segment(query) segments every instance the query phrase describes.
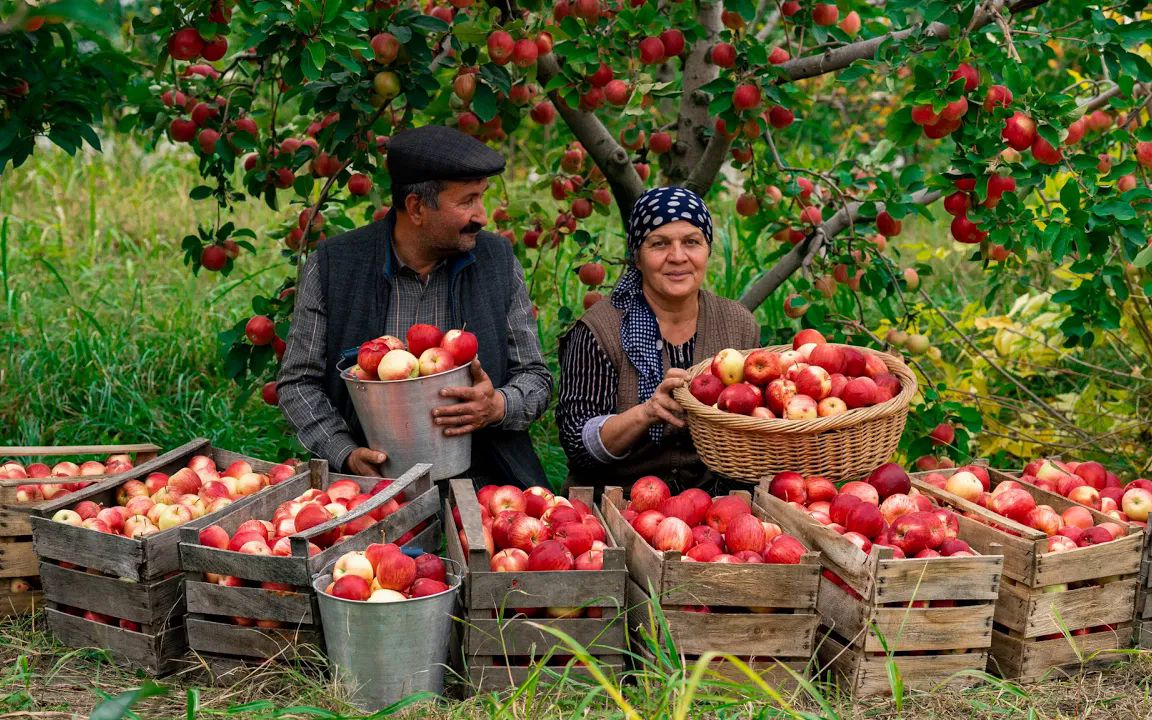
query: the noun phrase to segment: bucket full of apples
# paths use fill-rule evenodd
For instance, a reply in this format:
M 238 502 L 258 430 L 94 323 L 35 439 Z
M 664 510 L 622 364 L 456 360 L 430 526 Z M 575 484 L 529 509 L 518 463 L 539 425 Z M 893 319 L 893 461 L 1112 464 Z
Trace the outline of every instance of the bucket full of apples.
M 477 338 L 472 332 L 456 329 L 444 332 L 432 325 L 416 324 L 408 330 L 405 342 L 393 336 L 383 336 L 367 341 L 360 346 L 354 364 L 341 372 L 370 448 L 387 452 L 384 474 L 397 477 L 418 463 L 431 463 L 433 481 L 458 476 L 471 466 L 471 434 L 446 437 L 433 421 L 432 412 L 435 407 L 453 404 L 458 400 L 441 397 L 441 389 L 473 385 L 469 365 L 477 354 Z
M 841 480 L 861 478 L 892 457 L 904 428 L 909 405 L 917 390 L 916 377 L 900 357 L 867 348 L 828 343 L 819 332 L 808 328 L 797 333 L 792 345 L 745 350 L 725 349 L 688 370 L 688 383 L 674 391 L 675 399 L 683 406 L 694 444 L 701 459 L 711 470 L 738 479 L 752 481 L 789 471 Z
M 337 682 L 348 691 L 354 704 L 367 711 L 379 710 L 419 691 L 440 694 L 463 572 L 453 560 L 392 544 L 374 543 L 360 551 L 346 552 L 314 579 L 326 646 Z

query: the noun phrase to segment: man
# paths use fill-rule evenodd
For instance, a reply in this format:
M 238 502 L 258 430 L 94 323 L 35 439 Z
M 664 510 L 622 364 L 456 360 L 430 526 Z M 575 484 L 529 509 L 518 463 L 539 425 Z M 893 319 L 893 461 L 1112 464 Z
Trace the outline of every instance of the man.
M 399 133 L 390 140 L 386 165 L 391 176 L 393 208 L 384 219 L 322 242 L 306 263 L 297 293 L 293 321 L 277 384 L 282 412 L 309 451 L 348 473 L 378 477 L 388 448 L 368 449 L 337 364 L 369 339 L 385 334 L 404 338 L 411 324 L 428 323 L 444 329 L 465 327 L 478 336 L 479 353 L 471 368 L 473 386 L 446 389 L 443 393 L 459 403 L 435 409 L 434 417 L 447 436 L 473 433 L 471 475 L 495 482 L 527 486 L 548 484 L 526 430 L 544 411 L 552 392 L 552 378 L 544 362 L 521 265 L 504 237 L 481 231 L 487 220 L 482 200 L 490 177 L 504 171 L 504 157 L 476 140 L 446 127 L 428 126 Z

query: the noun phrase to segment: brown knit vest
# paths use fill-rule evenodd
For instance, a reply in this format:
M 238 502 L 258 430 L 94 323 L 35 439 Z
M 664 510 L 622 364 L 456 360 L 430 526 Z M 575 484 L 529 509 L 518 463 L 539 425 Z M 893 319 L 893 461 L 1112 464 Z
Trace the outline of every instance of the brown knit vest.
M 647 475 L 655 475 L 666 481 L 674 492 L 690 487 L 707 487 L 713 483 L 712 475 L 698 459 L 687 428 L 679 431 L 668 427 L 659 445 L 646 436 L 633 447 L 627 457 L 615 463 L 586 469 L 570 468 L 569 486 L 590 486 L 598 489 L 607 486 L 621 486 L 628 489 L 635 480 Z M 743 305 L 702 290 L 699 297 L 699 311 L 693 361 L 699 362 L 728 347 L 743 349 L 757 346 L 759 342 L 759 327 L 752 315 Z M 620 336 L 622 312 L 607 299 L 593 306 L 578 320 L 592 332 L 599 346 L 611 362 L 619 377 L 615 411 L 619 413 L 639 404 L 638 371 L 625 355 Z M 670 365 L 666 344 L 663 351 L 663 367 L 666 372 Z

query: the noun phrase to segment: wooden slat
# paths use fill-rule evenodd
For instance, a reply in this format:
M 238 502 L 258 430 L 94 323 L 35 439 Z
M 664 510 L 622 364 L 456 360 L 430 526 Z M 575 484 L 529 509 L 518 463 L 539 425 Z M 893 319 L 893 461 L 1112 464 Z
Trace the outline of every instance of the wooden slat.
M 981 679 L 968 673 L 984 671 L 988 656 L 988 652 L 932 654 L 921 656 L 906 656 L 867 655 L 861 650 L 848 648 L 830 635 L 818 639 L 818 654 L 821 666 L 827 668 L 838 681 L 842 689 L 860 697 L 887 696 L 892 694 L 888 665 L 893 663 L 905 687 L 925 691 L 932 691 L 942 684 L 959 688 L 967 687 L 980 683 Z
M 248 627 L 216 622 L 198 617 L 189 617 L 187 622 L 189 647 L 199 652 L 246 657 L 291 659 L 297 656 L 299 646 L 306 645 L 323 647 L 323 633 L 313 627 L 271 629 Z M 315 654 L 310 652 L 307 656 L 311 657 Z
M 996 600 L 1005 557 L 997 554 L 974 557 L 946 557 L 919 559 L 884 560 L 879 563 L 876 580 L 875 601 L 880 604 L 906 602 L 916 600 Z
M 814 607 L 820 580 L 820 565 L 813 554 L 804 565 L 763 564 L 728 564 L 689 562 L 666 563 L 660 602 L 666 605 L 695 605 L 810 609 Z
M 1136 583 L 1134 578 L 1104 585 L 1047 593 L 1019 585 L 1003 584 L 1000 590 L 1000 598 L 996 605 L 995 621 L 1027 638 L 1059 633 L 1065 628 L 1069 631 L 1109 624 L 1126 623 L 1132 618 L 1130 603 L 1134 602 Z
M 38 571 L 38 560 L 31 541 L 0 543 L 0 578 L 21 577 L 35 576 Z
M 489 565 L 484 539 L 480 508 L 471 480 L 460 478 L 449 480 L 449 485 L 453 503 L 459 510 L 460 518 L 468 548 L 464 564 L 470 571 L 488 571 Z
M 308 592 L 277 591 L 257 588 L 226 587 L 206 582 L 188 581 L 185 590 L 187 597 L 187 613 L 273 620 L 294 624 L 318 625 L 320 621 L 314 593 L 309 587 Z
M 1035 573 L 1035 559 L 1047 546 L 1047 540 L 1029 540 L 1013 536 L 957 513 L 959 537 L 969 543 L 973 550 L 982 554 L 989 554 L 998 547 L 1003 554 L 1002 575 L 1021 582 L 1032 583 Z
M 1108 542 L 1059 553 L 1045 553 L 1037 557 L 1033 583 L 1035 587 L 1076 582 L 1114 576 L 1136 576 L 1140 567 L 1140 552 L 1143 541 L 1142 535 L 1130 535 Z
M 184 575 L 180 574 L 167 579 L 149 583 L 126 582 L 117 578 L 91 574 L 82 571 L 62 568 L 49 562 L 41 562 L 39 569 L 46 600 L 133 621 L 150 626 L 177 625 L 184 614 Z
M 935 651 L 960 649 L 969 650 L 986 648 L 990 645 L 994 607 L 992 603 L 976 606 L 915 608 L 911 609 L 883 608 L 876 611 L 864 648 L 866 652 L 917 650 Z
M 584 606 L 606 607 L 614 609 L 623 608 L 624 586 L 628 574 L 623 570 L 603 571 L 575 571 L 471 572 L 468 606 L 472 610 L 489 610 L 495 608 L 579 607 Z
M 991 654 L 988 663 L 988 671 L 1001 677 L 1027 682 L 1073 674 L 1083 669 L 1104 666 L 1129 659 L 1132 655 L 1119 650 L 1127 646 L 1132 632 L 1131 625 L 1127 623 L 1114 630 L 1048 640 L 1024 639 L 1013 638 L 997 630 L 993 631 Z
M 118 627 L 86 620 L 49 607 L 45 611 L 51 630 L 61 644 L 71 647 L 80 648 L 90 647 L 104 650 L 119 664 L 142 670 L 154 676 L 161 676 L 177 670 L 183 665 L 182 658 L 187 648 L 185 629 L 183 625 L 170 628 L 154 636 L 125 630 Z
M 526 655 L 539 657 L 560 644 L 556 637 L 537 626 L 553 627 L 567 634 L 594 656 L 624 654 L 625 648 L 624 622 L 608 619 L 574 618 L 559 620 L 514 618 L 506 620 L 484 619 L 469 619 L 464 630 L 464 652 L 470 658 L 477 655 L 488 656 Z M 567 653 L 561 646 L 558 652 Z
M 15 509 L 7 509 L 0 506 L 0 537 L 21 537 L 26 536 L 30 538 L 32 534 L 30 517 L 27 510 Z
M 700 613 L 669 610 L 664 611 L 672 640 L 678 652 L 688 655 L 698 655 L 710 651 L 764 657 L 807 658 L 812 655 L 814 638 L 819 619 L 815 613 L 792 614 L 722 613 Z
M 79 445 L 42 446 L 0 446 L 0 458 L 76 455 L 102 454 L 106 455 L 136 453 L 155 453 L 160 451 L 160 447 L 150 443 L 138 443 L 136 444 Z

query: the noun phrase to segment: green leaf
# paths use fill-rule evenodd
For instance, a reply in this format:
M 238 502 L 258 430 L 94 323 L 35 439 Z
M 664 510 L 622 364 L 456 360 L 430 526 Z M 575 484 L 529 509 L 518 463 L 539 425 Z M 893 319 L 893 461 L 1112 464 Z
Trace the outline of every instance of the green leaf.
M 473 111 L 482 122 L 487 122 L 496 116 L 498 109 L 498 105 L 496 95 L 489 86 L 482 82 L 477 84 L 475 93 L 472 102 L 472 107 Z
M 1137 268 L 1143 268 L 1152 264 L 1152 245 L 1150 245 L 1138 253 L 1133 261 L 1133 265 Z
M 213 188 L 206 185 L 201 185 L 193 188 L 189 194 L 190 198 L 194 200 L 202 200 L 211 196 L 213 192 Z
M 324 45 L 319 42 L 314 40 L 307 45 L 308 53 L 314 67 L 318 70 L 322 70 L 326 61 L 327 51 Z
M 58 2 L 41 4 L 39 8 L 32 8 L 31 16 L 58 17 L 71 20 L 80 25 L 84 25 L 108 35 L 116 35 L 119 31 L 115 17 L 108 9 L 91 0 L 61 0 Z
M 155 683 L 147 679 L 141 687 L 125 692 L 104 700 L 94 707 L 88 720 L 120 720 L 132 714 L 130 709 L 140 701 L 155 696 L 165 695 L 169 692 L 166 687 Z

